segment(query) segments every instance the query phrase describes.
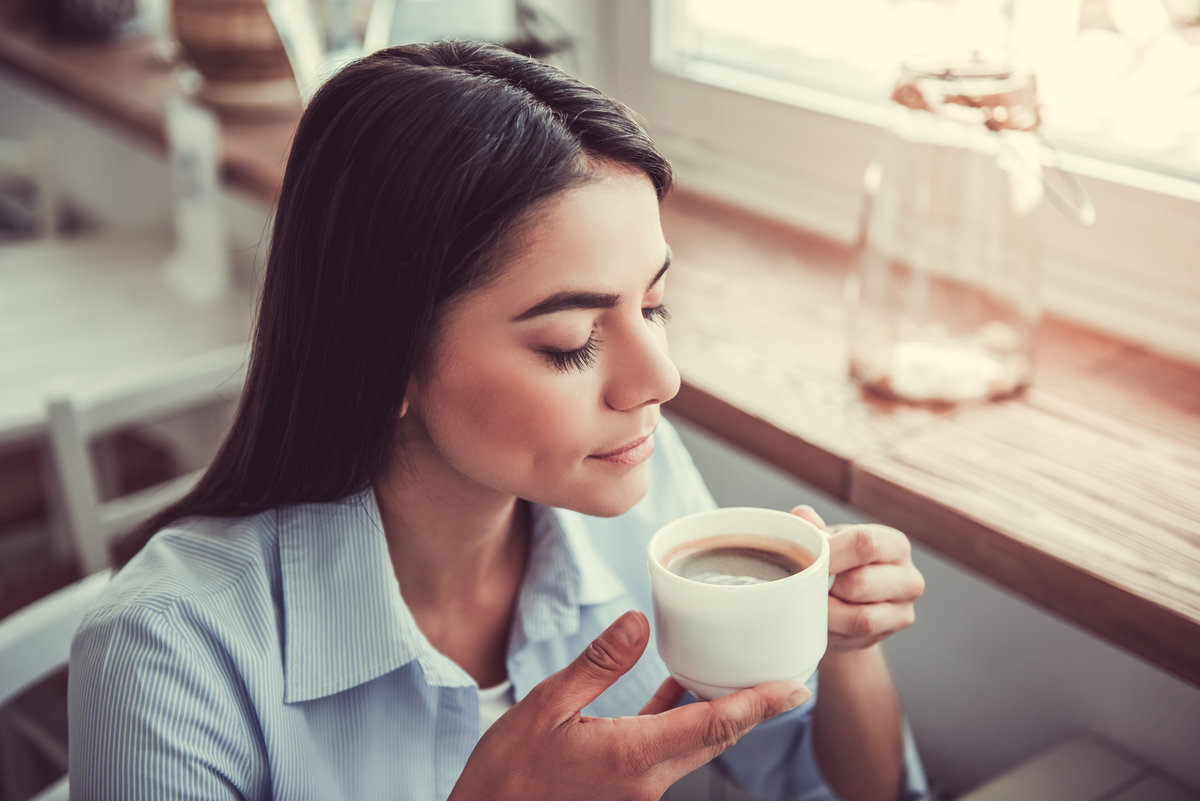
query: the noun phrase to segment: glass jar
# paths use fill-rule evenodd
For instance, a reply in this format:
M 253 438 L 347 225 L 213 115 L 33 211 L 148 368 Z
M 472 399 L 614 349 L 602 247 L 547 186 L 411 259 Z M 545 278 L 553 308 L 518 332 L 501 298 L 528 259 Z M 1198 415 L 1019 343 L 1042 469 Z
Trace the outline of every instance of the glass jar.
M 1032 379 L 1035 334 L 1040 320 L 1040 249 L 1033 219 L 1046 194 L 1035 75 L 1010 57 L 968 52 L 924 54 L 905 63 L 893 90 L 887 126 L 865 180 L 865 205 L 848 293 L 850 304 L 850 372 L 867 389 L 890 398 L 928 404 L 951 404 L 1009 396 L 1022 390 Z

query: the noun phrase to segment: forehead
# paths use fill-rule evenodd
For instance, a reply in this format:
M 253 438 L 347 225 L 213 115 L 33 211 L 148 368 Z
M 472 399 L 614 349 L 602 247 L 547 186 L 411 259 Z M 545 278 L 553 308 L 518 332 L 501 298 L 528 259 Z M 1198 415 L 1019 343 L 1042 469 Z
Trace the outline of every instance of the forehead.
M 643 173 L 620 168 L 604 167 L 597 169 L 595 178 L 556 195 L 538 208 L 501 267 L 496 278 L 483 287 L 462 297 L 454 311 L 463 312 L 482 306 L 496 307 L 497 315 L 518 313 L 544 297 L 566 289 L 641 295 L 649 281 L 662 265 L 666 247 L 661 227 L 657 197 L 650 179 Z

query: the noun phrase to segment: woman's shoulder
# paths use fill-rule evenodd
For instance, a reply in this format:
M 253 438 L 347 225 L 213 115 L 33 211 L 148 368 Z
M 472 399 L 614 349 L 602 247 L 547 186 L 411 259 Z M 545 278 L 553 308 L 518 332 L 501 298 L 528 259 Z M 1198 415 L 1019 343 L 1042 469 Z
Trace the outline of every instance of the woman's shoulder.
M 71 643 L 68 707 L 70 717 L 72 790 L 78 777 L 88 797 L 106 795 L 99 786 L 124 788 L 138 775 L 149 787 L 164 776 L 187 777 L 192 783 L 212 780 L 245 787 L 262 787 L 267 770 L 258 729 L 258 692 L 278 686 L 280 671 L 277 594 L 271 559 L 270 514 L 238 519 L 197 518 L 180 521 L 159 531 L 112 579 L 96 605 L 85 616 Z M 192 762 L 215 759 L 220 770 L 191 771 Z M 134 733 L 113 739 L 112 732 Z
M 207 610 L 218 620 L 221 607 L 246 607 L 239 616 L 261 612 L 255 606 L 272 605 L 272 598 L 277 596 L 279 565 L 275 511 L 270 511 L 249 517 L 235 518 L 201 517 L 178 521 L 158 531 L 129 562 L 117 571 L 94 607 L 84 619 L 84 627 L 138 618 L 176 616 L 185 612 L 192 618 Z

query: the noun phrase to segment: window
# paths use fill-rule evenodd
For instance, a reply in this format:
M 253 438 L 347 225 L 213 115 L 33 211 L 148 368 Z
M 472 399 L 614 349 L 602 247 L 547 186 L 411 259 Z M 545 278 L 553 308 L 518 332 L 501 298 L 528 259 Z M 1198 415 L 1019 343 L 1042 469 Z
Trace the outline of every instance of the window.
M 856 237 L 863 176 L 874 152 L 890 86 L 902 57 L 936 41 L 976 45 L 1019 42 L 1038 68 L 1046 135 L 1056 144 L 1062 166 L 1078 177 L 1096 205 L 1098 221 L 1090 228 L 1045 214 L 1045 299 L 1049 309 L 1162 351 L 1200 361 L 1200 49 L 1200 29 L 1189 14 L 1200 15 L 1198 0 L 841 0 L 835 4 L 807 0 L 619 0 L 605 5 L 612 33 L 610 90 L 646 117 L 656 140 L 675 164 L 681 186 L 722 198 L 846 242 Z
M 942 45 L 1015 48 L 1037 68 L 1044 132 L 1062 148 L 1191 181 L 1200 181 L 1200 1 L 1188 0 L 1167 4 L 1159 0 L 847 0 L 835 3 L 703 0 L 678 0 L 669 4 L 662 28 L 669 38 L 659 60 L 682 74 L 724 70 L 787 84 L 799 84 L 860 104 L 856 116 L 873 121 L 895 78 L 896 68 L 907 56 Z

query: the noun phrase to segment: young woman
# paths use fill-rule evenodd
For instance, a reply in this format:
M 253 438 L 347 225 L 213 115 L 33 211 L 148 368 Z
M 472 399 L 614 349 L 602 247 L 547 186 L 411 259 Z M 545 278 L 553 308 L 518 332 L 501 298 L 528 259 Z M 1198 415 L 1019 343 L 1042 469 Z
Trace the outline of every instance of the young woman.
M 677 779 L 717 756 L 732 779 L 763 799 L 919 797 L 925 788 L 878 642 L 908 624 L 922 584 L 903 534 L 880 526 L 851 527 L 832 536 L 831 650 L 822 664 L 820 701 L 805 686 L 774 682 L 710 702 L 685 704 L 650 643 L 644 543 L 661 524 L 714 503 L 661 411 L 680 383 L 666 352 L 664 292 L 671 258 L 657 210 L 671 183 L 671 170 L 625 107 L 552 68 L 485 44 L 443 43 L 386 49 L 347 67 L 319 90 L 298 127 L 280 197 L 246 387 L 232 430 L 198 488 L 135 535 L 137 549 L 75 638 L 70 678 L 72 796 L 87 799 L 653 799 Z

